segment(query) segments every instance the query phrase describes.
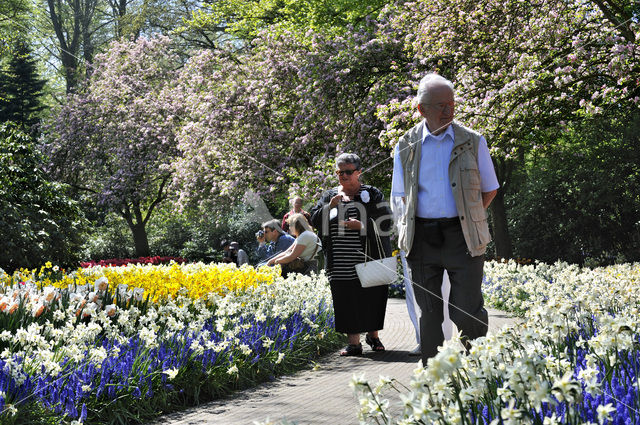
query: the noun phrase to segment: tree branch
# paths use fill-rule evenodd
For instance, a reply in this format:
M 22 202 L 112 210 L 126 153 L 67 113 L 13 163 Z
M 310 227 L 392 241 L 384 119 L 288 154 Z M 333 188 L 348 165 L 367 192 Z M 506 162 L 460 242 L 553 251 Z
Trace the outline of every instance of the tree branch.
M 164 193 L 164 188 L 170 179 L 170 175 L 163 178 L 163 179 L 158 190 L 157 196 L 151 204 L 148 209 L 145 217 L 143 221 L 143 226 L 147 224 L 155 208 L 158 204 L 166 199 L 166 193 Z

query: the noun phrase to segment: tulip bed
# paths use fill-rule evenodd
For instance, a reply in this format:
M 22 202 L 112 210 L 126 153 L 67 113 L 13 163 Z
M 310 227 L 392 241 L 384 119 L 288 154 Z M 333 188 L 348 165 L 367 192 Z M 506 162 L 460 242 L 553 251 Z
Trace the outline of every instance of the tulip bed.
M 80 262 L 80 267 L 107 266 L 123 266 L 131 264 L 151 264 L 155 265 L 164 264 L 168 264 L 172 262 L 179 263 L 186 263 L 185 259 L 180 257 L 164 256 L 154 256 L 150 257 L 126 258 L 120 258 L 108 259 L 96 261 Z
M 485 266 L 485 293 L 488 304 L 511 312 L 523 318 L 518 324 L 474 341 L 469 353 L 463 354 L 457 337 L 446 343 L 437 356 L 417 368 L 408 388 L 403 388 L 393 380 L 383 377 L 376 383 L 369 383 L 364 376 L 354 377 L 351 383 L 360 399 L 359 417 L 363 423 L 412 424 L 541 424 L 606 424 L 625 425 L 640 424 L 640 264 L 628 264 L 595 269 L 588 269 L 561 263 L 553 265 L 539 264 L 523 266 L 515 263 L 488 262 Z M 389 400 L 397 390 L 399 399 Z
M 333 315 L 327 281 L 324 275 L 310 277 L 294 275 L 284 281 L 278 268 L 237 267 L 233 265 L 175 264 L 167 265 L 130 265 L 126 267 L 92 267 L 67 273 L 48 263 L 38 271 L 21 270 L 10 276 L 0 271 L 0 424 L 37 423 L 139 423 L 166 411 L 201 402 L 299 368 L 320 354 L 343 343 L 343 338 L 333 331 Z

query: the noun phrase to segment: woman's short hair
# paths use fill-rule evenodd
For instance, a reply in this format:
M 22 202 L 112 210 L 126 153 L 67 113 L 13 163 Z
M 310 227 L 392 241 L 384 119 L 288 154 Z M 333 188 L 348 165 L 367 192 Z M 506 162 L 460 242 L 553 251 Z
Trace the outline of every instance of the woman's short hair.
M 305 231 L 313 231 L 304 214 L 300 213 L 296 213 L 288 217 L 287 221 L 291 229 L 294 229 L 297 234 L 299 235 Z
M 336 166 L 338 166 L 342 164 L 354 164 L 356 170 L 360 170 L 361 168 L 361 161 L 358 155 L 351 153 L 343 153 L 336 158 Z
M 448 86 L 455 94 L 453 83 L 449 80 L 436 73 L 431 72 L 426 74 L 421 80 L 419 84 L 418 90 L 413 102 L 415 106 L 428 104 L 430 95 L 430 89 L 438 85 L 442 86 L 443 85 Z

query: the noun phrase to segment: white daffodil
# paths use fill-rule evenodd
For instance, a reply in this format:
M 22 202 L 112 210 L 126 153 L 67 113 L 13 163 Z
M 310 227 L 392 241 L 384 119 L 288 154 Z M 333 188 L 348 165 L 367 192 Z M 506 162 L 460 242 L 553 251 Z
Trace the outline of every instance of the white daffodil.
M 134 288 L 133 291 L 132 296 L 134 300 L 138 301 L 142 301 L 144 296 L 144 289 L 142 288 Z
M 172 369 L 167 369 L 163 370 L 163 373 L 167 376 L 170 381 L 174 379 L 177 375 L 179 371 L 179 369 L 177 368 L 170 368 Z
M 607 422 L 610 418 L 612 413 L 616 411 L 616 408 L 610 403 L 609 403 L 605 405 L 599 405 L 597 408 L 598 423 L 602 425 L 606 420 Z
M 94 289 L 96 292 L 101 291 L 105 291 L 108 287 L 108 281 L 107 277 L 103 276 L 99 278 L 94 282 Z
M 557 417 L 555 412 L 554 412 L 551 417 L 545 417 L 543 421 L 543 425 L 559 425 L 562 423 L 560 418 Z

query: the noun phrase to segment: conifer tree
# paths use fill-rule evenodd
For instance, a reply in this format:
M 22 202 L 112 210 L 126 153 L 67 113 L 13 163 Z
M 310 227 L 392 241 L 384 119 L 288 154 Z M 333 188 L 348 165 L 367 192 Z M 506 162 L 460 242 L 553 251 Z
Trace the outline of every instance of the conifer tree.
M 45 81 L 40 78 L 37 71 L 36 62 L 32 56 L 29 46 L 23 42 L 18 42 L 7 65 L 0 73 L 0 122 L 13 121 L 25 129 L 30 130 L 39 122 L 39 114 L 43 107 L 41 100 Z

